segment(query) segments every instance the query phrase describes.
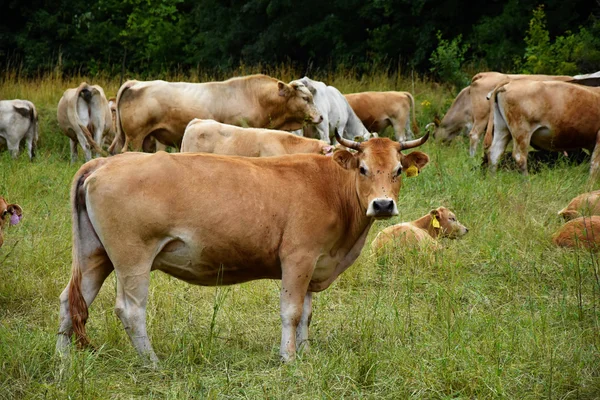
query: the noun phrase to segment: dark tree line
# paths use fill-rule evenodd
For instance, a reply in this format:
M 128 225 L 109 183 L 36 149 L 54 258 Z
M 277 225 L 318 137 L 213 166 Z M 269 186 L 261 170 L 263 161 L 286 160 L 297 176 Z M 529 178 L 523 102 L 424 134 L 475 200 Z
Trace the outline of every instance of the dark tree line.
M 540 0 L 477 1 L 471 0 L 307 0 L 300 2 L 285 0 L 197 0 L 30 0 L 0 0 L 0 64 L 32 74 L 59 67 L 66 72 L 96 73 L 100 71 L 118 75 L 124 55 L 127 70 L 141 74 L 154 74 L 167 71 L 197 68 L 226 72 L 242 63 L 250 65 L 259 64 L 290 63 L 303 68 L 310 65 L 316 68 L 330 69 L 351 67 L 361 72 L 375 65 L 427 73 L 453 61 L 459 66 L 470 63 L 476 68 L 509 71 L 521 68 L 530 61 L 525 55 L 528 50 L 526 39 L 534 11 L 541 5 Z M 600 16 L 600 2 L 586 0 L 548 0 L 543 3 L 544 21 L 551 43 L 558 36 L 573 36 L 572 42 L 588 41 L 575 63 L 576 68 L 600 68 L 600 43 L 595 42 L 600 30 L 596 16 Z M 432 53 L 437 49 L 441 56 L 431 61 Z M 564 56 L 573 58 L 574 50 L 567 49 Z M 580 34 L 582 28 L 588 36 Z

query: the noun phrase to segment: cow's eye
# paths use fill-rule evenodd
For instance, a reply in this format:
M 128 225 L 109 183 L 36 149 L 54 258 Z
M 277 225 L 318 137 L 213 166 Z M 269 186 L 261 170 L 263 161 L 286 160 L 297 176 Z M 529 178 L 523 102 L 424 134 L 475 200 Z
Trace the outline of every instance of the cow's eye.
M 361 175 L 365 175 L 366 177 L 367 173 L 366 167 L 365 169 L 363 166 L 360 166 L 359 171 Z
M 303 97 L 303 100 L 307 102 L 309 102 L 309 98 L 307 97 Z
M 402 168 L 401 167 L 399 168 L 398 169 L 396 173 L 396 176 L 400 176 L 402 172 Z

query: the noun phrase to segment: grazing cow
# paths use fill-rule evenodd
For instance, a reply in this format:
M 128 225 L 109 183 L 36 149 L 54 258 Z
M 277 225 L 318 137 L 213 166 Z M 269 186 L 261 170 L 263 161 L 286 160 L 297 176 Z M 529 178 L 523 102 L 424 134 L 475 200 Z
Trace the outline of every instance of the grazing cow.
M 600 216 L 593 216 L 589 217 L 580 217 L 567 222 L 553 235 L 553 241 L 555 245 L 563 247 L 584 248 L 595 250 L 598 250 L 600 246 Z
M 109 150 L 113 154 L 119 151 L 125 151 L 130 144 L 133 151 L 150 151 L 153 145 L 150 139 L 153 137 L 163 144 L 180 147 L 184 131 L 188 123 L 194 118 L 209 119 L 233 125 L 286 130 L 288 131 L 300 129 L 305 121 L 315 124 L 320 123 L 323 118 L 315 107 L 312 94 L 300 81 L 293 81 L 288 84 L 265 75 L 252 75 L 250 76 L 234 78 L 221 82 L 194 83 L 155 81 L 143 82 L 129 81 L 122 85 L 117 96 L 117 134 Z
M 359 138 L 363 140 L 367 140 L 372 136 L 357 116 L 343 94 L 333 86 L 329 86 L 322 82 L 313 80 L 307 77 L 298 80 L 305 85 L 313 95 L 315 105 L 317 109 L 323 117 L 323 121 L 317 125 L 304 127 L 308 130 L 316 130 L 320 139 L 331 144 L 330 138 L 336 128 L 341 132 L 343 137 L 354 139 Z M 294 132 L 296 135 L 302 135 L 302 129 Z M 304 136 L 313 137 L 312 133 Z
M 28 152 L 29 158 L 31 161 L 35 156 L 35 152 L 39 134 L 38 115 L 35 107 L 32 102 L 24 100 L 4 100 L 0 102 L 0 143 L 5 142 L 13 158 L 18 157 L 20 144 L 24 138 Z
M 490 114 L 490 105 L 487 96 L 499 83 L 515 80 L 521 80 L 525 79 L 530 80 L 544 81 L 549 80 L 566 81 L 574 79 L 569 76 L 536 75 L 514 74 L 504 74 L 496 72 L 481 72 L 474 76 L 469 87 L 469 95 L 471 103 L 472 127 L 469 133 L 470 143 L 470 156 L 474 157 L 482 134 L 484 134 L 487 126 Z M 436 133 L 436 138 L 444 139 L 443 132 Z
M 89 307 L 105 279 L 114 269 L 117 276 L 116 311 L 137 351 L 154 363 L 158 362 L 146 332 L 146 306 L 151 270 L 160 270 L 190 283 L 208 286 L 233 284 L 258 279 L 281 279 L 280 305 L 282 326 L 280 356 L 285 361 L 293 359 L 297 348 L 306 342 L 311 315 L 312 293 L 324 290 L 358 258 L 373 220 L 388 218 L 398 214 L 397 199 L 401 184 L 401 172 L 409 168 L 422 169 L 429 161 L 428 155 L 418 151 L 405 155 L 400 151 L 422 145 L 428 136 L 408 142 L 394 142 L 386 138 L 375 138 L 361 144 L 341 137 L 336 132 L 336 139 L 345 146 L 356 150 L 355 154 L 342 150 L 329 157 L 311 154 L 276 157 L 253 158 L 194 153 L 127 153 L 86 163 L 75 175 L 71 190 L 73 233 L 73 259 L 71 280 L 60 296 L 60 325 L 56 351 L 62 354 L 67 351 L 73 329 L 80 344 L 86 344 L 85 325 Z
M 377 251 L 391 244 L 395 244 L 401 247 L 406 246 L 423 245 L 433 248 L 438 248 L 439 246 L 436 240 L 439 237 L 457 238 L 466 234 L 469 230 L 458 221 L 454 213 L 444 207 L 440 207 L 432 210 L 424 216 L 414 221 L 402 223 L 390 226 L 379 232 L 371 245 L 372 250 Z
M 4 239 L 3 236 L 3 227 L 5 222 L 5 218 L 10 215 L 9 220 L 9 225 L 15 225 L 19 223 L 23 216 L 23 212 L 21 207 L 17 204 L 8 204 L 4 198 L 0 195 L 0 247 L 2 247 Z
M 415 133 L 418 133 L 418 127 L 416 123 L 414 100 L 413 96 L 408 92 L 401 92 L 390 91 L 386 92 L 364 92 L 344 95 L 354 111 L 368 131 L 382 133 L 388 126 L 392 126 L 394 130 L 396 140 L 400 141 L 405 140 L 408 131 L 408 136 L 413 136 L 410 127 L 410 111 L 412 108 L 412 126 Z
M 584 216 L 600 215 L 600 190 L 596 190 L 588 193 L 584 193 L 576 197 L 564 208 L 558 212 L 558 215 L 562 217 L 567 221 L 576 218 Z
M 450 141 L 460 134 L 465 130 L 471 129 L 473 122 L 470 91 L 470 87 L 468 86 L 461 90 L 461 91 L 455 99 L 439 124 L 435 121 L 436 128 L 433 135 L 436 140 L 440 140 L 444 142 Z
M 253 157 L 264 157 L 303 153 L 330 154 L 334 151 L 334 147 L 324 141 L 301 137 L 285 131 L 254 128 L 246 128 L 225 124 L 210 120 L 193 119 L 186 128 L 182 141 L 181 152 L 196 152 Z
M 522 80 L 511 81 L 494 89 L 490 97 L 493 114 L 493 122 L 488 125 L 485 143 L 491 142 L 484 161 L 490 160 L 490 170 L 495 171 L 499 161 L 511 139 L 513 140 L 513 157 L 522 174 L 527 174 L 527 157 L 529 146 L 548 151 L 568 151 L 585 148 L 592 152 L 590 173 L 594 177 L 600 168 L 600 148 L 597 144 L 600 137 L 600 88 L 591 87 L 556 81 L 537 81 Z
M 87 162 L 92 158 L 92 148 L 97 155 L 107 155 L 100 145 L 103 141 L 104 135 L 108 134 L 112 128 L 112 120 L 109 105 L 103 90 L 100 86 L 83 82 L 76 88 L 72 88 L 65 91 L 58 104 L 57 115 L 59 125 L 64 134 L 70 139 L 71 163 L 77 162 L 79 144 L 83 150 Z

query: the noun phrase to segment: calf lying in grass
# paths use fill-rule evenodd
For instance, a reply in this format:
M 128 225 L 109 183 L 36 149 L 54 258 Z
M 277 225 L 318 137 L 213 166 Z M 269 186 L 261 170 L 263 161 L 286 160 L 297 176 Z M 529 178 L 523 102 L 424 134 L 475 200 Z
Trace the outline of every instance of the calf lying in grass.
M 600 190 L 596 190 L 588 193 L 584 193 L 576 197 L 564 208 L 557 213 L 567 221 L 584 216 L 600 215 Z
M 386 228 L 378 233 L 371 245 L 372 250 L 377 251 L 393 243 L 399 246 L 412 246 L 417 245 L 424 246 L 436 249 L 440 247 L 436 239 L 439 237 L 458 238 L 466 234 L 469 230 L 458 221 L 454 213 L 444 207 L 440 207 L 432 210 L 424 216 L 414 221 L 397 224 Z
M 5 218 L 10 215 L 9 224 L 14 225 L 18 224 L 21 219 L 23 214 L 22 209 L 19 205 L 15 204 L 8 204 L 2 196 L 0 196 L 0 248 L 3 244 L 3 235 L 2 230 L 5 222 Z
M 590 217 L 582 217 L 571 220 L 562 226 L 553 236 L 553 241 L 557 246 L 566 247 L 581 247 L 596 250 L 598 250 L 600 243 L 600 216 L 592 216 Z

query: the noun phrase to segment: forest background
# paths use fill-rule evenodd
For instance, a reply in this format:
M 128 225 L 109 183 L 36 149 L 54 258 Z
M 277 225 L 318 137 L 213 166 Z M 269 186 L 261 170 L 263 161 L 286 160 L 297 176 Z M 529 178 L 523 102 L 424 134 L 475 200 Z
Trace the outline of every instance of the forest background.
M 578 74 L 600 70 L 600 1 L 526 0 L 493 1 L 453 0 L 341 0 L 296 2 L 287 0 L 218 1 L 214 0 L 32 0 L 25 8 L 20 0 L 0 1 L 0 61 L 0 68 L 26 76 L 40 76 L 51 71 L 69 75 L 135 75 L 138 79 L 162 77 L 201 71 L 223 79 L 241 65 L 255 66 L 285 64 L 310 75 L 317 71 L 352 71 L 359 75 L 382 69 L 405 75 L 416 73 L 459 87 L 467 84 L 474 72 L 486 70 L 520 73 Z

